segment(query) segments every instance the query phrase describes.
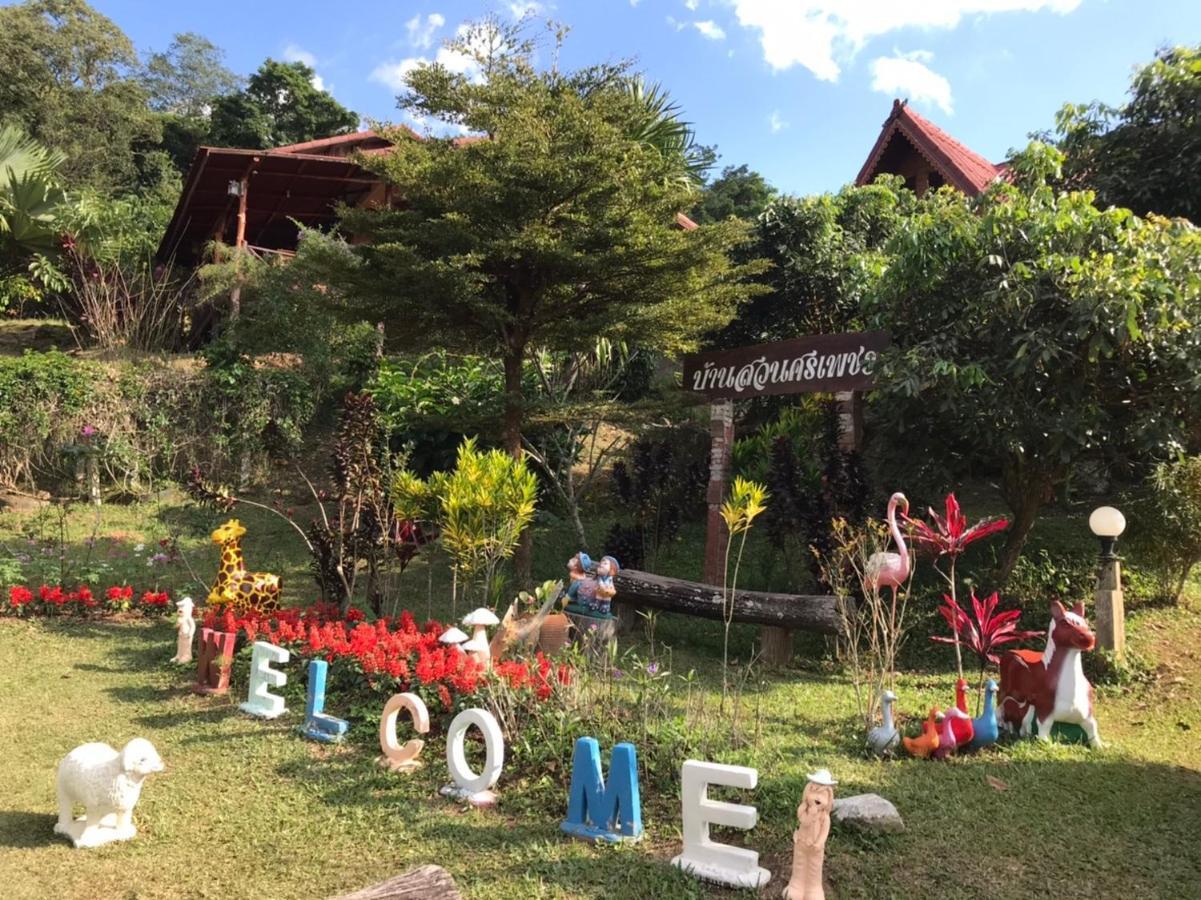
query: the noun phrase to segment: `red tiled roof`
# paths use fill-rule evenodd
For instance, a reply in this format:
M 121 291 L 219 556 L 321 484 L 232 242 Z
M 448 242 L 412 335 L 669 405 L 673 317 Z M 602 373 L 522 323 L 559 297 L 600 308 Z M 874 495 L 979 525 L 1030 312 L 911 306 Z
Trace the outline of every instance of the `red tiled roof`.
M 868 184 L 878 174 L 876 168 L 894 136 L 899 133 L 942 174 L 946 181 L 970 196 L 978 195 L 992 182 L 1007 171 L 1007 164 L 993 164 L 958 141 L 910 108 L 906 101 L 894 100 L 892 111 L 856 180 L 857 185 Z

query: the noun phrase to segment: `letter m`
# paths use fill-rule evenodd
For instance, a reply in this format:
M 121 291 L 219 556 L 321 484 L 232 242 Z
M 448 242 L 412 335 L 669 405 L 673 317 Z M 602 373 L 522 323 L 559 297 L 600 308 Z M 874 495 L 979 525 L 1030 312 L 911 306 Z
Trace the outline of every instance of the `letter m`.
M 573 756 L 573 768 L 569 792 L 567 818 L 561 823 L 561 829 L 570 834 L 592 840 L 618 841 L 639 839 L 643 833 L 635 747 L 629 743 L 621 743 L 615 746 L 611 754 L 608 784 L 604 781 L 598 742 L 595 738 L 585 737 L 577 740 Z

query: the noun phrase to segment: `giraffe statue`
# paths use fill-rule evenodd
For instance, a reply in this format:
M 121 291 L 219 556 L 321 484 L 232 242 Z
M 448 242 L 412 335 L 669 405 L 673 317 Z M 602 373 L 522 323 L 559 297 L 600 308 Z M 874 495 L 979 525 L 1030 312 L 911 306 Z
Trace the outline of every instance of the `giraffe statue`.
M 240 542 L 246 531 L 237 519 L 231 519 L 212 532 L 212 541 L 221 547 L 221 561 L 216 580 L 207 599 L 210 605 L 228 604 L 234 612 L 253 610 L 265 612 L 278 608 L 280 589 L 280 580 L 278 575 L 266 573 L 253 573 L 246 570 Z

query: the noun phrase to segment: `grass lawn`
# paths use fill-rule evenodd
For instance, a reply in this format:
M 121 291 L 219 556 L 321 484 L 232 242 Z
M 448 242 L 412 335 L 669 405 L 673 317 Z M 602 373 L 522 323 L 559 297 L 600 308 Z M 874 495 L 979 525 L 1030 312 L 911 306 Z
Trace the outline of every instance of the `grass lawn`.
M 667 897 L 734 896 L 696 883 L 666 865 L 680 845 L 678 784 L 642 784 L 647 840 L 634 847 L 595 847 L 565 838 L 557 829 L 565 811 L 564 770 L 501 778 L 498 810 L 465 812 L 436 795 L 446 776 L 443 741 L 434 735 L 425 748 L 426 768 L 405 777 L 375 767 L 374 734 L 333 749 L 298 738 L 299 704 L 273 724 L 251 720 L 236 710 L 246 686 L 238 682 L 229 698 L 198 698 L 187 691 L 190 673 L 170 666 L 174 633 L 168 621 L 0 621 L 0 732 L 6 736 L 6 795 L 0 807 L 0 872 L 4 897 L 320 897 L 350 891 L 429 861 L 448 868 L 467 897 Z M 1201 869 L 1195 817 L 1201 808 L 1201 699 L 1196 610 L 1137 610 L 1128 623 L 1132 649 L 1154 666 L 1151 680 L 1098 692 L 1103 750 L 1021 743 L 944 763 L 868 760 L 859 753 L 850 685 L 840 673 L 817 662 L 755 680 L 744 702 L 757 708 L 757 741 L 737 749 L 708 746 L 709 760 L 758 766 L 759 788 L 720 796 L 757 805 L 761 822 L 753 832 L 716 835 L 755 848 L 775 876 L 762 896 L 779 896 L 791 855 L 790 836 L 806 772 L 825 765 L 840 779 L 839 796 L 875 790 L 894 802 L 907 822 L 905 834 L 869 838 L 835 828 L 827 846 L 826 881 L 836 897 L 1195 897 Z M 155 742 L 168 771 L 148 781 L 134 818 L 141 832 L 134 842 L 79 852 L 54 834 L 54 766 L 76 744 L 96 739 L 118 745 L 138 734 Z M 215 555 L 202 542 L 217 516 L 172 505 L 106 508 L 98 525 L 80 510 L 67 522 L 68 566 L 94 569 L 93 586 L 128 575 L 140 590 L 154 578 L 177 593 L 188 587 L 186 565 L 146 565 L 147 546 L 174 534 L 196 572 L 207 579 Z M 696 669 L 715 709 L 720 687 L 720 628 L 713 623 L 664 617 L 655 638 L 672 646 L 673 671 Z M 301 599 L 309 584 L 285 530 L 246 510 L 248 564 L 282 572 Z M 936 672 L 911 671 L 901 679 L 899 707 L 914 716 L 953 697 L 946 664 Z M 50 571 L 60 563 L 17 534 L 33 520 L 0 515 L 0 543 Z M 571 548 L 548 534 L 539 543 L 539 574 L 556 575 Z M 426 578 L 420 569 L 404 575 L 418 615 L 426 613 Z M 751 633 L 743 631 L 735 643 L 744 653 Z M 84 539 L 97 535 L 85 564 Z

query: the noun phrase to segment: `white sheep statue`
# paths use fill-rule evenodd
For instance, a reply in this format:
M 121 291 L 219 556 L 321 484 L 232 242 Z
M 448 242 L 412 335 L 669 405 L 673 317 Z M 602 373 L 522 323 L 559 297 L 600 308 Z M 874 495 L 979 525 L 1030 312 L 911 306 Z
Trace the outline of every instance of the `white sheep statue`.
M 54 831 L 71 839 L 76 848 L 95 847 L 112 842 L 132 839 L 136 834 L 132 813 L 147 775 L 163 771 L 163 763 L 153 745 L 146 738 L 131 739 L 120 752 L 105 743 L 88 743 L 75 748 L 60 762 L 57 772 L 57 792 L 59 815 Z M 85 807 L 85 815 L 77 820 L 72 816 L 75 804 Z

